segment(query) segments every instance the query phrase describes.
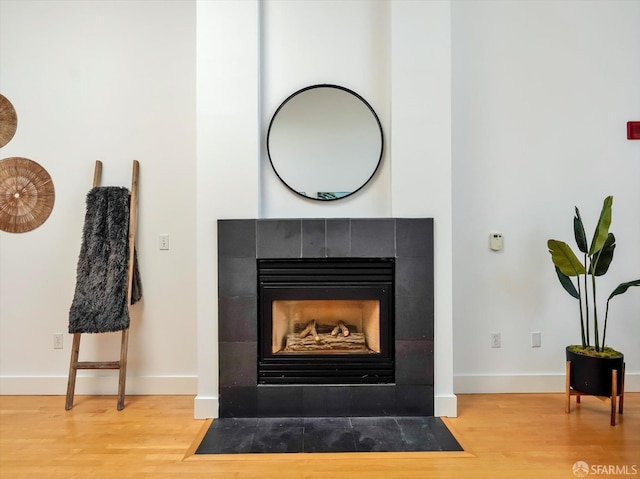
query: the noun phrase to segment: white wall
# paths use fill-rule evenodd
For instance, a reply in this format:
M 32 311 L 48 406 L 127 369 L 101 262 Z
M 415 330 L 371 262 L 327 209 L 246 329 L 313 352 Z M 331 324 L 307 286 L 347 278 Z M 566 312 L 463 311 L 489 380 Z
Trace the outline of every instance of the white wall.
M 276 0 L 261 3 L 261 35 L 260 39 L 261 65 L 261 213 L 263 217 L 367 217 L 390 216 L 390 165 L 389 154 L 391 134 L 390 100 L 390 3 L 386 1 L 353 0 L 347 1 L 308 1 Z M 386 143 L 381 165 L 369 184 L 356 194 L 339 201 L 321 202 L 305 199 L 292 193 L 276 176 L 268 160 L 265 144 L 269 123 L 278 106 L 291 94 L 301 88 L 320 83 L 337 84 L 351 89 L 363 96 L 376 112 L 381 122 Z
M 640 2 L 616 1 L 501 1 L 453 2 L 453 35 L 454 319 L 456 392 L 561 391 L 564 387 L 564 346 L 580 342 L 578 303 L 560 287 L 545 244 L 549 237 L 573 243 L 573 207 L 579 206 L 590 240 L 604 197 L 614 195 L 612 230 L 618 239 L 614 260 L 600 287 L 604 300 L 617 284 L 640 277 L 640 142 L 626 140 L 626 122 L 640 117 L 640 57 L 636 46 L 640 45 Z M 640 287 L 612 300 L 607 342 L 625 353 L 628 389 L 640 389 Z M 494 230 L 504 234 L 504 251 L 492 252 L 488 246 L 488 234 Z M 501 332 L 503 348 L 491 350 L 489 337 L 491 332 Z M 542 332 L 542 348 L 531 349 L 530 332 Z
M 453 389 L 452 280 L 452 192 L 451 159 L 451 7 L 449 1 L 419 2 L 392 2 L 392 140 L 391 144 L 392 172 L 392 212 L 394 217 L 434 217 L 434 406 L 437 415 L 457 416 L 457 402 Z
M 53 215 L 39 229 L 20 235 L 0 233 L 0 393 L 64 394 L 71 337 L 62 351 L 52 349 L 52 333 L 66 330 L 87 193 L 96 158 L 105 161 L 105 183 L 128 184 L 132 159 L 141 161 L 139 252 L 145 290 L 144 303 L 134 308 L 128 390 L 133 393 L 198 393 L 195 415 L 206 416 L 217 395 L 216 317 L 215 226 L 216 218 L 272 216 L 435 216 L 437 223 L 439 321 L 447 317 L 448 295 L 452 296 L 455 392 L 561 390 L 564 371 L 563 345 L 577 340 L 576 305 L 558 285 L 545 250 L 548 237 L 571 238 L 572 207 L 578 204 L 588 225 L 593 225 L 605 194 L 615 196 L 613 229 L 619 241 L 610 275 L 615 283 L 638 276 L 640 142 L 625 140 L 625 124 L 640 113 L 639 3 L 623 1 L 493 2 L 303 2 L 316 10 L 345 8 L 357 31 L 357 49 L 369 51 L 362 59 L 363 77 L 343 65 L 326 81 L 347 82 L 369 100 L 381 117 L 389 141 L 383 169 L 372 185 L 354 197 L 324 208 L 283 190 L 265 164 L 261 144 L 270 110 L 299 84 L 285 85 L 286 76 L 275 73 L 276 57 L 265 51 L 261 68 L 261 17 L 286 25 L 274 9 L 261 12 L 258 1 L 38 1 L 0 0 L 0 91 L 14 103 L 20 120 L 16 137 L 1 150 L 0 157 L 25 156 L 41 163 L 53 177 L 57 195 Z M 638 390 L 640 290 L 613 299 L 616 316 L 608 334 L 611 342 L 626 352 L 630 388 Z M 115 380 L 87 371 L 78 384 L 78 392 L 115 392 Z M 118 349 L 117 338 L 102 335 L 86 339 L 82 351 L 103 358 Z M 325 81 L 301 52 L 295 63 L 304 74 L 295 83 Z M 488 249 L 488 233 L 495 230 L 505 234 L 505 249 L 497 254 Z M 447 135 L 451 129 L 453 194 L 447 194 Z M 337 23 L 331 50 L 350 43 L 343 23 Z M 446 348 L 435 351 L 447 390 L 446 370 L 452 368 Z M 158 252 L 158 233 L 171 234 L 171 251 Z M 543 348 L 529 348 L 529 332 L 542 331 Z M 503 348 L 489 349 L 489 333 L 502 332 Z M 451 88 L 452 118 L 447 117 L 448 84 Z M 446 321 L 435 328 L 450 335 Z M 412 114 L 423 127 L 414 131 Z M 331 17 L 321 23 L 332 28 Z M 376 35 L 365 32 L 373 24 Z
M 195 418 L 218 417 L 218 342 L 217 306 L 218 302 L 217 259 L 217 219 L 234 218 L 259 218 L 259 161 L 260 157 L 259 78 L 259 5 L 257 0 L 247 0 L 242 2 L 226 1 L 197 1 L 197 41 L 198 45 L 197 68 L 197 135 L 197 225 L 198 289 L 197 306 L 198 384 L 195 411 Z
M 0 151 L 1 157 L 24 156 L 40 163 L 50 173 L 56 190 L 55 206 L 49 219 L 38 229 L 24 234 L 0 233 L 0 389 L 3 394 L 65 394 L 72 336 L 65 334 L 63 350 L 53 350 L 53 333 L 67 331 L 85 208 L 85 196 L 92 184 L 95 159 L 104 161 L 103 184 L 130 186 L 132 159 L 140 162 L 138 253 L 145 299 L 135 307 L 129 346 L 128 393 L 193 393 L 196 387 L 195 160 L 195 3 L 179 1 L 0 1 L 0 91 L 13 103 L 18 115 L 18 130 L 13 140 Z M 106 360 L 118 358 L 120 334 L 83 335 L 81 354 L 82 360 Z M 117 374 L 85 371 L 79 373 L 76 393 L 116 393 Z M 158 234 L 170 233 L 170 251 L 158 251 Z

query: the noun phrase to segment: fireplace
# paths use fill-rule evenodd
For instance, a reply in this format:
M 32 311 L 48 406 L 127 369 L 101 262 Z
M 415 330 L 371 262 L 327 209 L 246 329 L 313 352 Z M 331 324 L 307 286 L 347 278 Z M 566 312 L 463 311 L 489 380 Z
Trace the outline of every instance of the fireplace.
M 258 260 L 258 311 L 259 339 L 258 384 L 385 384 L 394 382 L 393 325 L 393 296 L 394 258 L 341 258 L 330 259 Z
M 433 328 L 434 324 L 433 223 L 432 218 L 399 218 L 347 219 L 234 219 L 218 221 L 218 293 L 219 417 L 228 417 L 423 416 L 433 415 Z M 363 339 L 367 350 L 349 351 L 343 340 L 337 349 L 323 352 L 310 350 L 294 351 L 299 345 L 287 348 L 287 335 L 315 343 L 315 335 L 330 335 L 338 325 L 336 335 L 344 333 L 341 322 L 356 343 Z M 365 278 L 358 277 L 365 268 L 380 272 Z M 301 334 L 315 320 L 315 334 Z M 328 336 L 320 336 L 319 346 L 326 347 Z M 262 315 L 272 315 L 266 327 Z

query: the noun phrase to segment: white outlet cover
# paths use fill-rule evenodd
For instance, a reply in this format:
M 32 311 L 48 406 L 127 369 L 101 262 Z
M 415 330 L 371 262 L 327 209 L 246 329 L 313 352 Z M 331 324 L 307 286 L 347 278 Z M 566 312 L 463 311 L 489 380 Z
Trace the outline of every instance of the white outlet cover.
M 536 348 L 542 347 L 541 346 L 541 333 L 539 332 L 532 332 L 531 335 L 531 347 Z
M 494 251 L 498 251 L 502 250 L 503 246 L 503 237 L 501 233 L 494 232 L 489 235 L 489 237 L 490 249 Z

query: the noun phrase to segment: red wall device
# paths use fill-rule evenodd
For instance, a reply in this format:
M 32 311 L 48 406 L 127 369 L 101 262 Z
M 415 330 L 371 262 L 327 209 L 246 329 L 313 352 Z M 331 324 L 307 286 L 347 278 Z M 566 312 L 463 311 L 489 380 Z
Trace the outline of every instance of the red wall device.
M 640 121 L 629 121 L 627 124 L 627 139 L 631 139 L 640 140 Z

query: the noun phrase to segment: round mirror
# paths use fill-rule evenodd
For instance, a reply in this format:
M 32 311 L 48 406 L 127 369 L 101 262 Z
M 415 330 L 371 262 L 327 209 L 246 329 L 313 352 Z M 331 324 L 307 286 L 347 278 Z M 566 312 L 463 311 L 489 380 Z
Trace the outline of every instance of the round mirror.
M 306 87 L 289 96 L 277 109 L 270 123 L 267 136 L 267 151 L 272 167 L 282 182 L 295 193 L 311 199 L 324 201 L 340 199 L 350 195 L 362 188 L 374 175 L 381 161 L 383 152 L 383 135 L 380 122 L 374 110 L 360 95 L 342 86 L 322 84 Z

